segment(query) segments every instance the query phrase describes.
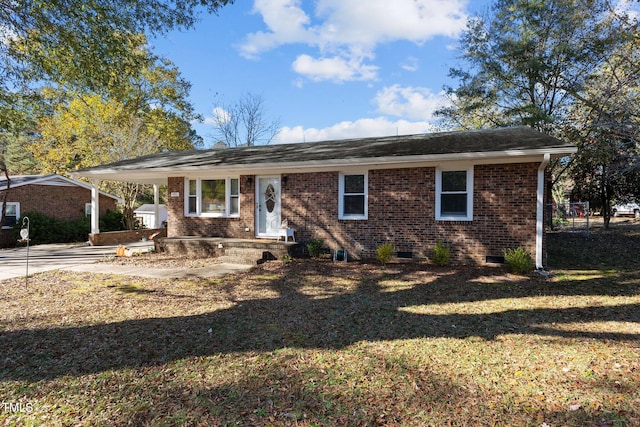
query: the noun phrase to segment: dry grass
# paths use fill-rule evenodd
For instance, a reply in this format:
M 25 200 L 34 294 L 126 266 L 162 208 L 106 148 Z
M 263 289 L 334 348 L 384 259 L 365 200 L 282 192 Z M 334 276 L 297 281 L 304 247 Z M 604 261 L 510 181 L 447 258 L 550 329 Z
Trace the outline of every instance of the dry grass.
M 246 273 L 205 281 L 168 281 L 111 275 L 54 272 L 33 276 L 25 289 L 24 280 L 0 281 L 0 401 L 0 425 L 263 425 L 331 426 L 335 425 L 580 426 L 640 426 L 640 275 L 637 258 L 617 259 L 630 252 L 610 238 L 604 240 L 608 258 L 618 251 L 615 265 L 591 265 L 597 233 L 590 238 L 550 236 L 550 245 L 557 272 L 551 280 L 512 275 L 499 268 L 436 268 L 427 265 L 391 264 L 383 268 L 377 265 L 301 260 L 288 263 L 271 262 Z M 622 233 L 625 243 L 640 248 L 640 233 L 634 228 Z

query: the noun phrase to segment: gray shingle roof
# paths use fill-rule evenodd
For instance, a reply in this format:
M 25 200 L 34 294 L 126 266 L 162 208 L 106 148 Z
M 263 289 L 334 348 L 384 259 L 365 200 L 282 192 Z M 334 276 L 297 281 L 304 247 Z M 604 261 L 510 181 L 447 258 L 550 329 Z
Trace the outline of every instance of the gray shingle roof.
M 154 154 L 104 165 L 120 169 L 141 168 L 218 165 L 241 165 L 265 163 L 282 163 L 329 160 L 350 158 L 354 159 L 386 157 L 420 156 L 458 153 L 541 149 L 567 146 L 569 144 L 526 127 L 457 132 L 435 133 L 404 136 L 383 137 L 304 143 L 275 145 L 174 152 Z
M 45 180 L 56 176 L 53 174 L 49 175 L 10 175 L 11 183 L 12 187 L 28 184 L 34 182 Z M 0 190 L 6 188 L 7 184 L 7 180 L 4 175 L 0 177 Z
M 559 152 L 572 153 L 573 145 L 526 127 L 507 128 L 383 137 L 376 137 L 318 142 L 203 150 L 159 153 L 113 163 L 78 171 L 73 175 L 88 176 L 130 171 L 193 170 L 218 167 L 244 169 L 265 165 L 320 164 L 348 160 L 357 163 L 366 159 L 386 159 L 389 163 L 396 159 L 424 158 L 467 153 L 502 153 L 522 151 L 536 151 L 555 150 Z
M 26 185 L 38 184 L 39 185 L 66 186 L 78 186 L 90 190 L 91 186 L 84 182 L 74 180 L 54 173 L 55 174 L 27 175 L 9 175 L 11 182 L 11 189 Z M 4 175 L 0 177 L 0 191 L 3 191 L 7 189 L 7 180 Z M 119 197 L 103 192 L 99 192 L 108 197 L 121 201 Z

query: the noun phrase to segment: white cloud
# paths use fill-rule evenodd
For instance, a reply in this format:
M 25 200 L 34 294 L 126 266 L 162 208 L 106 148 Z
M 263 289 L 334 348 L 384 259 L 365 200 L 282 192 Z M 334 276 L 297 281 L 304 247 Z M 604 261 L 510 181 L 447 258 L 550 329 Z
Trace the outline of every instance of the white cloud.
M 421 43 L 435 36 L 441 35 L 453 37 L 466 25 L 466 16 L 463 8 L 467 2 L 460 0 L 396 0 L 392 2 L 387 0 L 370 0 L 365 2 L 361 0 L 318 0 L 315 15 L 326 20 L 319 29 L 319 34 L 324 41 L 340 44 L 371 46 L 388 41 L 405 40 Z
M 317 74 L 309 73 L 305 65 L 336 66 L 338 61 L 349 65 L 354 72 L 327 73 L 333 81 L 343 75 L 352 78 L 357 75 L 359 79 L 376 79 L 375 66 L 363 64 L 363 58 L 372 58 L 377 44 L 403 40 L 419 44 L 437 36 L 456 37 L 466 24 L 466 15 L 464 10 L 467 0 L 396 0 L 392 2 L 387 0 L 317 0 L 314 11 L 304 11 L 301 0 L 255 0 L 253 12 L 262 15 L 266 30 L 248 34 L 240 47 L 241 55 L 252 59 L 264 52 L 279 46 L 294 44 L 303 44 L 318 50 L 318 55 L 299 55 L 293 69 L 301 69 L 313 78 L 320 79 L 327 71 Z M 405 66 L 411 69 L 416 66 L 410 62 Z
M 614 8 L 618 13 L 627 14 L 629 18 L 638 20 L 640 17 L 640 8 L 636 1 L 628 0 L 620 0 L 615 3 Z
M 419 62 L 418 58 L 413 57 L 409 57 L 401 64 L 401 68 L 409 72 L 414 72 L 418 70 L 419 68 Z
M 404 87 L 396 84 L 378 91 L 374 100 L 380 113 L 388 115 L 413 119 L 432 120 L 434 111 L 446 105 L 447 101 L 442 92 L 438 94 L 433 93 L 429 88 L 417 87 Z
M 371 65 L 364 64 L 362 59 L 358 58 L 348 58 L 336 56 L 329 58 L 321 58 L 317 59 L 307 55 L 301 55 L 296 58 L 292 65 L 294 71 L 308 78 L 313 81 L 318 81 L 329 80 L 338 82 L 360 80 L 368 80 L 375 79 L 377 73 L 378 67 Z
M 212 112 L 211 116 L 206 117 L 204 120 L 204 124 L 209 125 L 215 126 L 219 123 L 225 123 L 231 121 L 231 116 L 229 112 L 220 107 L 215 107 Z
M 15 40 L 18 38 L 18 34 L 11 28 L 8 26 L 4 25 L 0 25 L 0 44 L 4 45 L 8 45 L 10 41 Z
M 354 122 L 350 121 L 345 121 L 324 129 L 308 128 L 306 129 L 301 126 L 291 127 L 283 127 L 273 141 L 274 144 L 308 142 L 333 140 L 354 138 L 399 135 L 405 135 L 432 132 L 437 129 L 431 124 L 425 121 L 410 122 L 405 120 L 391 121 L 383 117 L 376 118 L 361 119 Z
M 306 27 L 310 22 L 309 16 L 304 12 L 300 6 L 300 0 L 255 0 L 254 5 L 253 12 L 262 15 L 263 20 L 269 31 L 265 32 L 261 31 L 247 35 L 246 41 L 240 47 L 241 53 L 245 56 L 250 58 L 259 55 L 261 52 L 269 50 L 278 46 L 290 43 L 305 43 L 312 42 L 312 34 Z

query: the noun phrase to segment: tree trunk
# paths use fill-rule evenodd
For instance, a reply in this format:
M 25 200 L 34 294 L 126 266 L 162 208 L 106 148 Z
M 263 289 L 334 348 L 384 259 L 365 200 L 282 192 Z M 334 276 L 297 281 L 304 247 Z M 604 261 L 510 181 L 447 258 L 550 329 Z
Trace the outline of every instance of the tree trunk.
M 610 221 L 611 217 L 611 200 L 610 191 L 608 191 L 607 178 L 606 176 L 607 172 L 607 168 L 603 166 L 601 181 L 601 200 L 602 206 L 603 224 L 605 230 L 609 228 Z
M 134 207 L 135 203 L 139 190 L 139 185 L 130 183 L 124 185 L 123 194 L 123 216 L 125 228 L 128 230 L 135 230 L 135 220 Z

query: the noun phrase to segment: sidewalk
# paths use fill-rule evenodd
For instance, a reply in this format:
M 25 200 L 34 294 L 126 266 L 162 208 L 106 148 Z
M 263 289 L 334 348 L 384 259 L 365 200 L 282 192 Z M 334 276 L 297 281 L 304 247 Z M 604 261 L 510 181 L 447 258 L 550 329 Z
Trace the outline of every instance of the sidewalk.
M 199 268 L 165 268 L 161 269 L 144 267 L 115 265 L 106 263 L 97 263 L 102 258 L 115 256 L 117 245 L 101 246 L 92 246 L 84 244 L 49 244 L 31 246 L 29 250 L 28 275 L 53 270 L 61 270 L 98 273 L 131 275 L 144 277 L 167 278 L 210 277 L 247 270 L 248 266 L 229 264 L 213 264 L 207 267 Z M 23 277 L 27 274 L 27 247 L 9 249 L 0 249 L 0 280 Z M 126 246 L 136 252 L 144 252 L 152 250 L 154 245 L 152 241 L 129 243 Z

